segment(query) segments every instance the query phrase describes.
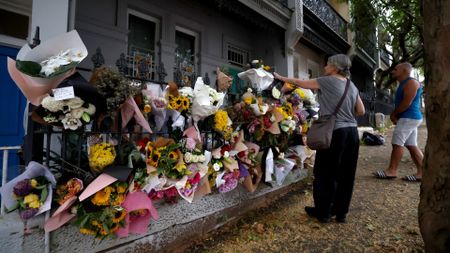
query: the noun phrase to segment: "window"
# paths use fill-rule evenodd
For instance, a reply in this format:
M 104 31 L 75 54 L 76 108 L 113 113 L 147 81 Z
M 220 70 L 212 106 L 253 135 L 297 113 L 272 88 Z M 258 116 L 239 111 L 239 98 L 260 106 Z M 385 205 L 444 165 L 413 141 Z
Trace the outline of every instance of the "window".
M 228 44 L 227 49 L 227 59 L 230 64 L 236 65 L 242 67 L 247 63 L 249 62 L 249 52 L 246 50 L 231 44 Z
M 309 60 L 307 60 L 307 68 L 309 79 L 313 79 L 319 77 L 319 70 L 320 72 L 319 64 L 313 61 Z
M 128 36 L 128 51 L 126 72 L 129 76 L 151 79 L 154 77 L 153 74 L 157 60 L 157 43 L 159 40 L 159 21 L 158 19 L 133 10 L 128 10 L 128 27 L 129 31 Z
M 199 51 L 199 34 L 195 32 L 188 29 L 177 26 L 175 32 L 175 40 L 177 47 L 175 53 L 175 68 L 176 72 L 174 78 L 176 83 L 182 86 L 192 86 L 195 81 L 196 75 L 199 71 L 198 67 L 199 63 L 197 55 Z
M 0 9 L 0 34 L 20 39 L 26 40 L 28 36 L 29 24 L 29 18 L 28 16 L 17 13 L 2 9 Z

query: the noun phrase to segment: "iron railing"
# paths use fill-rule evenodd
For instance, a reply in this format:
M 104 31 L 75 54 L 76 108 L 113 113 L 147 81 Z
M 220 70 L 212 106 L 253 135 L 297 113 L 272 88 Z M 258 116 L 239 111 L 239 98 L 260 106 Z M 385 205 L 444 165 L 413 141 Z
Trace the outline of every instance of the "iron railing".
M 331 29 L 344 40 L 347 41 L 348 36 L 347 35 L 348 22 L 327 2 L 329 1 L 321 0 L 303 0 L 303 5 L 308 9 L 321 20 Z
M 1 186 L 5 185 L 8 181 L 7 176 L 8 178 L 8 169 L 9 151 L 14 150 L 19 150 L 22 148 L 19 146 L 7 146 L 3 147 L 0 147 L 0 151 L 3 151 L 2 178 Z M 6 210 L 3 202 L 3 199 L 0 199 L 1 201 L 1 215 L 4 215 Z

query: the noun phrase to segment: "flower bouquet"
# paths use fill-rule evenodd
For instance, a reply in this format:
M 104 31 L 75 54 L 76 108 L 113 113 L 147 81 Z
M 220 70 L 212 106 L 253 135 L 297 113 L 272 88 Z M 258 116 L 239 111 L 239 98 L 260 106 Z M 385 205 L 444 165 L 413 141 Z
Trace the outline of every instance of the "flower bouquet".
M 270 72 L 269 74 L 270 67 L 262 64 L 262 60 L 253 60 L 252 63 L 251 68 L 243 72 L 238 73 L 238 77 L 245 81 L 251 82 L 250 83 L 251 87 L 257 90 L 257 92 L 261 92 L 266 89 L 269 88 L 272 83 L 274 79 L 274 77 Z
M 116 156 L 116 152 L 115 148 L 112 144 L 104 142 L 100 142 L 102 143 L 97 143 L 90 146 L 89 149 L 89 165 L 92 170 L 98 173 L 102 172 L 106 167 L 114 163 Z
M 0 188 L 2 199 L 8 211 L 12 211 L 18 209 L 20 217 L 25 221 L 50 209 L 52 197 L 52 188 L 56 183 L 54 176 L 47 168 L 40 164 L 32 161 L 28 165 L 24 173 L 23 173 Z
M 220 193 L 228 192 L 234 189 L 237 185 L 239 177 L 239 167 L 237 162 L 234 157 L 230 154 L 232 150 L 231 149 L 231 145 L 227 144 L 217 149 L 213 150 L 212 157 L 208 171 L 208 176 L 211 187 L 216 186 Z
M 102 239 L 109 236 L 114 238 L 114 233 L 121 227 L 125 226 L 125 218 L 127 214 L 127 210 L 121 206 L 125 199 L 127 187 L 129 186 L 124 182 L 116 182 L 103 188 L 87 199 L 79 204 L 77 210 L 77 219 L 74 224 L 78 226 L 81 233 L 94 236 Z
M 93 104 L 85 102 L 84 100 L 79 97 L 75 97 L 70 99 L 61 100 L 57 100 L 52 96 L 48 95 L 42 99 L 41 105 L 43 110 L 38 112 L 42 117 L 43 121 L 48 124 L 52 124 L 58 126 L 62 125 L 66 129 L 72 130 L 76 130 L 83 126 L 83 124 L 87 124 L 91 122 L 96 111 L 96 108 Z
M 194 87 L 193 96 L 192 107 L 191 112 L 194 122 L 198 122 L 198 121 L 207 117 L 214 114 L 222 105 L 224 100 L 225 94 L 217 91 L 209 86 L 204 84 L 202 78 L 198 77 Z

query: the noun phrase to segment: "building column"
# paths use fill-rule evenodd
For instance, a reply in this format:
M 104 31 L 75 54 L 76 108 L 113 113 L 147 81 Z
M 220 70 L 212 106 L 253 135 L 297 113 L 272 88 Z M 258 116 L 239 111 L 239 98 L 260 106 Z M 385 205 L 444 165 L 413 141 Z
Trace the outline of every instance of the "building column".
M 303 22 L 303 0 L 290 0 L 288 3 L 289 7 L 294 9 L 285 34 L 285 51 L 287 63 L 287 76 L 292 77 L 294 76 L 294 57 L 295 47 L 298 42 L 302 36 L 304 31 Z
M 40 37 L 41 41 L 43 41 L 68 31 L 70 9 L 69 7 L 75 5 L 70 3 L 76 0 L 33 0 L 32 13 L 31 31 L 32 31 L 31 35 L 33 38 L 37 26 L 41 27 L 40 28 Z

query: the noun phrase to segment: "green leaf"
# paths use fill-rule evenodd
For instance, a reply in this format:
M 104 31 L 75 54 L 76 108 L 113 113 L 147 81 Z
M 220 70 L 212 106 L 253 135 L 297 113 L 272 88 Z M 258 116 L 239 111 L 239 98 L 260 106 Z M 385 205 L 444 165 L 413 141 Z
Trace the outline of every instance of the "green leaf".
M 47 200 L 48 194 L 48 187 L 44 187 L 42 190 L 40 198 L 40 202 L 45 202 L 46 198 Z M 45 186 L 47 186 L 46 184 Z
M 25 61 L 17 60 L 16 63 L 16 68 L 23 73 L 32 76 L 40 76 L 41 66 L 39 63 L 31 61 Z

